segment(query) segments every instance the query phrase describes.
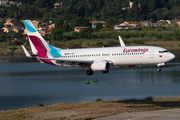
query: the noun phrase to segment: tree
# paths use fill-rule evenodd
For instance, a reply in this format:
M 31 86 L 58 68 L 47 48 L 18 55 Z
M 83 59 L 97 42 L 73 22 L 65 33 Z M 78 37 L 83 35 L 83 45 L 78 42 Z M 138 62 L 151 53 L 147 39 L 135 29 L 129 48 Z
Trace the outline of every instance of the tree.
M 65 24 L 67 25 L 63 25 L 61 28 L 62 31 L 65 32 L 69 32 L 70 30 L 70 29 L 69 25 Z
M 96 8 L 99 12 L 102 8 L 101 0 L 96 0 Z
M 88 17 L 89 15 L 89 10 L 86 0 L 84 3 L 85 15 L 85 17 Z
M 8 39 L 8 34 L 6 33 L 2 33 L 4 34 L 0 35 L 0 42 L 6 41 L 7 37 Z
M 59 28 L 54 28 L 52 31 L 53 39 L 58 41 L 62 40 L 62 35 L 63 31 Z
M 174 37 L 176 40 L 180 40 L 180 33 L 179 35 L 180 31 L 180 30 L 175 30 L 174 33 Z
M 46 12 L 50 12 L 50 8 L 49 4 L 46 3 Z
M 102 28 L 103 24 L 101 23 L 97 23 L 96 28 L 95 30 L 98 31 L 102 29 L 103 27 Z
M 84 4 L 84 0 L 82 2 L 81 12 L 81 16 L 84 17 L 85 17 L 85 11 Z
M 30 8 L 30 10 L 29 14 L 31 18 L 33 18 L 35 14 L 35 7 L 31 7 L 33 8 Z
M 77 17 L 74 22 L 75 24 L 76 22 L 76 26 L 89 26 L 90 28 L 91 24 L 90 22 L 89 24 L 89 19 L 82 17 Z
M 18 11 L 14 11 L 14 17 L 15 19 L 19 18 Z
M 73 13 L 74 11 L 74 7 L 73 0 L 71 0 L 70 3 L 70 12 Z
M 106 28 L 112 28 L 114 24 L 114 21 L 111 17 L 107 19 L 106 22 Z
M 59 28 L 62 27 L 64 21 L 61 19 L 57 21 L 55 25 L 55 28 Z
M 38 18 L 40 14 L 39 15 L 39 10 L 37 8 L 35 11 L 34 17 L 37 18 Z

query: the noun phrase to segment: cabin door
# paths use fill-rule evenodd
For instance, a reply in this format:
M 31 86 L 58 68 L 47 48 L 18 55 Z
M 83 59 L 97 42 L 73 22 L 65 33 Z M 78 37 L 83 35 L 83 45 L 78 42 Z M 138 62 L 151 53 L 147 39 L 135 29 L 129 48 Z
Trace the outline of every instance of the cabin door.
M 152 48 L 150 51 L 150 58 L 153 58 L 154 56 L 154 50 Z

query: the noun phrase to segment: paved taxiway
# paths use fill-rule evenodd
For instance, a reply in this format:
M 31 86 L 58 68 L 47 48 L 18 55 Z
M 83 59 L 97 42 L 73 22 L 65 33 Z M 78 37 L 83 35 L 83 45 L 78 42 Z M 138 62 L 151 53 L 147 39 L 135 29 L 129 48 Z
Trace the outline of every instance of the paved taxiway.
M 117 115 L 111 116 L 101 118 L 93 119 L 96 120 L 180 120 L 180 109 L 176 109 L 178 108 L 174 109 L 170 109 L 162 110 L 149 111 L 141 112 L 125 113 L 121 113 Z

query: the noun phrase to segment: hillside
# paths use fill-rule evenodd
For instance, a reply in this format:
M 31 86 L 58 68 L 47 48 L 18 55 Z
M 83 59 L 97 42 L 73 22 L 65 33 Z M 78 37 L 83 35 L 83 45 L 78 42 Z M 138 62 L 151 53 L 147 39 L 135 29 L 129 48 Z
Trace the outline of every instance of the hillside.
M 2 6 L 0 6 L 1 7 L 0 16 L 2 18 L 6 17 L 7 18 L 26 19 L 37 18 L 46 20 L 54 20 L 56 21 L 60 17 L 66 19 L 71 14 L 78 16 L 85 17 L 89 19 L 90 20 L 105 20 L 110 17 L 113 18 L 115 23 L 118 23 L 124 21 L 130 21 L 134 20 L 138 21 L 145 20 L 149 20 L 170 19 L 179 18 L 180 2 L 180 1 L 176 0 L 131 0 L 133 3 L 131 7 L 129 4 L 129 0 L 13 0 L 22 3 L 22 5 L 18 7 L 16 5 L 12 5 L 8 7 Z M 57 8 L 54 8 L 54 4 L 57 2 L 62 2 L 62 6 Z

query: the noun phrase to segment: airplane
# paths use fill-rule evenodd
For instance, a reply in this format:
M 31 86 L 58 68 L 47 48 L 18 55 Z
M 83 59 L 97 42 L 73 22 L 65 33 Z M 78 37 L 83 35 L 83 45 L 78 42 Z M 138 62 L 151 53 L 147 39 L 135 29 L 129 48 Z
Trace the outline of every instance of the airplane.
M 64 67 L 75 67 L 80 68 L 80 67 L 88 69 L 86 72 L 87 75 L 93 75 L 94 71 L 102 71 L 102 73 L 108 73 L 110 69 L 111 66 L 128 67 L 132 67 L 136 65 L 142 66 L 141 65 L 157 64 L 157 71 L 161 71 L 160 67 L 166 65 L 166 63 L 175 58 L 175 55 L 170 52 L 166 49 L 161 47 L 151 46 L 126 46 L 123 41 L 121 37 L 119 36 L 118 35 L 121 47 L 110 47 L 92 48 L 70 49 L 63 49 L 59 48 L 49 45 L 39 33 L 33 25 L 29 20 L 24 20 L 24 23 L 27 30 L 27 34 L 32 52 L 30 53 L 28 52 L 26 48 L 22 45 L 22 47 L 27 57 L 35 59 L 42 63 L 45 63 L 57 66 Z

